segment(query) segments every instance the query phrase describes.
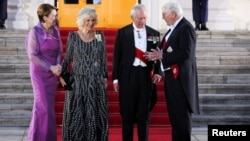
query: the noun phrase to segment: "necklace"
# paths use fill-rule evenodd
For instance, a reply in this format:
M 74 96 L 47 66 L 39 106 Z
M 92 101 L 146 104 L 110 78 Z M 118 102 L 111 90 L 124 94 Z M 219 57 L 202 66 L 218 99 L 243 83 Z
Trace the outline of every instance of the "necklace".
M 94 36 L 94 32 L 92 30 L 90 33 L 86 33 L 80 32 L 83 39 L 84 40 L 88 41 L 92 40 Z

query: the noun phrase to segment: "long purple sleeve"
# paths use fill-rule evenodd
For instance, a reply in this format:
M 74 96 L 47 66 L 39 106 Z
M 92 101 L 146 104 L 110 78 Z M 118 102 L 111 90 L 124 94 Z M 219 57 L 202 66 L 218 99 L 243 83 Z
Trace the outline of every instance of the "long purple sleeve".
M 59 40 L 60 44 L 60 48 L 57 53 L 57 60 L 56 64 L 51 64 L 51 62 L 47 61 L 43 58 L 41 53 L 40 51 L 40 47 L 43 43 L 47 37 L 47 35 L 45 31 L 41 26 L 41 24 L 39 24 L 30 30 L 26 39 L 26 49 L 28 56 L 29 60 L 33 63 L 44 68 L 47 71 L 49 71 L 51 65 L 61 64 L 62 42 L 61 44 L 61 41 L 59 31 L 58 29 L 54 27 L 53 29 L 54 31 L 54 36 Z

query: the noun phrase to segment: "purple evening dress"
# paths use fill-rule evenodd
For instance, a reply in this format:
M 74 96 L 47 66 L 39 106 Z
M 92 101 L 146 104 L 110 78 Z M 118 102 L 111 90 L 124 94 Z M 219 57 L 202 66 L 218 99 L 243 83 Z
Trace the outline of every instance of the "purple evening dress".
M 53 74 L 49 69 L 51 65 L 56 65 L 61 63 L 61 58 L 62 46 L 58 28 L 56 27 L 53 28 L 53 34 L 46 33 L 41 24 L 39 24 L 30 30 L 26 39 L 26 48 L 27 52 L 30 62 L 30 75 L 33 89 L 34 99 L 34 103 L 33 107 L 31 120 L 27 139 L 30 141 L 57 141 L 56 126 L 56 122 L 54 106 L 56 91 L 58 84 L 58 77 Z

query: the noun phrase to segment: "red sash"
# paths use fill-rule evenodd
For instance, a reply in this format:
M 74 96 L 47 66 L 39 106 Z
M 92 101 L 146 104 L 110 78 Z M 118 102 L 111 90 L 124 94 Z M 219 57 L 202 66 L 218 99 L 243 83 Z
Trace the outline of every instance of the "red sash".
M 144 52 L 139 49 L 135 47 L 135 57 L 139 59 L 146 64 L 146 60 L 144 56 Z

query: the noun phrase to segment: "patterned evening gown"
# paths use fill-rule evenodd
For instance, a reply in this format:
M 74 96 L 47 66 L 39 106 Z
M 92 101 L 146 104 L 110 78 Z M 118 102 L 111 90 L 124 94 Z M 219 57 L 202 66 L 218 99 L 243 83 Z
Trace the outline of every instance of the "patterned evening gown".
M 70 32 L 68 39 L 66 55 L 63 62 L 62 68 L 63 73 L 67 72 L 70 67 L 70 62 L 72 61 L 71 75 L 71 79 L 73 79 L 72 90 L 70 91 L 67 90 L 65 100 L 64 106 L 63 127 L 63 133 L 62 137 L 63 141 L 108 141 L 108 119 L 107 100 L 106 89 L 104 83 L 104 78 L 107 78 L 107 70 L 106 53 L 105 42 L 104 37 L 102 32 L 97 32 L 96 37 L 93 41 L 89 42 L 83 42 L 79 36 L 76 32 Z

